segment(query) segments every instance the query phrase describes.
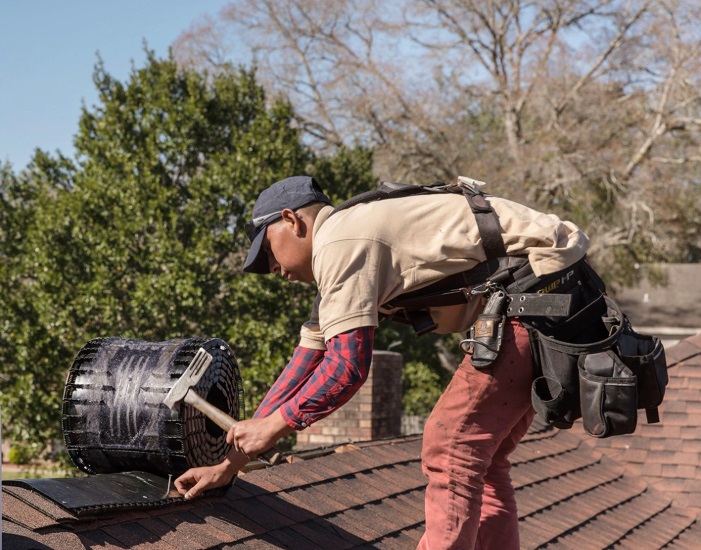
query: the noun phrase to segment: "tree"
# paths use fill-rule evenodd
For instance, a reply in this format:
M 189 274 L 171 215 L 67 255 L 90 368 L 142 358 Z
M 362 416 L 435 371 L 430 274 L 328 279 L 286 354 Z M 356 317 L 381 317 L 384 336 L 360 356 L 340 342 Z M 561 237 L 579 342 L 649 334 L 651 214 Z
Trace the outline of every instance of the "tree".
M 0 392 L 5 437 L 32 442 L 42 449 L 47 439 L 60 435 L 61 396 L 67 370 L 79 349 L 91 338 L 117 335 L 153 341 L 200 335 L 219 337 L 231 344 L 241 365 L 249 413 L 285 364 L 297 340 L 299 326 L 307 317 L 315 290 L 306 286 L 286 284 L 277 277 L 244 276 L 241 267 L 249 245 L 242 229 L 258 193 L 274 181 L 293 174 L 311 172 L 317 162 L 336 193 L 343 194 L 345 186 L 362 188 L 368 181 L 369 151 L 345 149 L 336 156 L 317 160 L 301 142 L 290 104 L 282 99 L 268 100 L 253 71 L 228 69 L 213 75 L 178 68 L 172 59 L 158 59 L 149 51 L 144 68 L 134 69 L 124 84 L 109 75 L 100 61 L 93 76 L 100 96 L 97 105 L 83 108 L 75 143 L 77 154 L 74 160 L 37 151 L 27 169 L 16 176 L 8 166 L 3 166 L 0 193 L 0 294 L 4 324 L 0 328 L 0 358 L 3 362 Z
M 38 266 L 32 265 L 28 252 L 35 253 L 26 237 L 34 226 L 47 198 L 53 198 L 58 190 L 65 186 L 73 168 L 70 161 L 62 157 L 52 160 L 38 152 L 31 167 L 20 177 L 16 176 L 9 165 L 2 166 L 0 174 L 0 360 L 3 366 L 0 372 L 0 408 L 2 408 L 3 432 L 8 439 L 29 443 L 28 451 L 35 453 L 44 448 L 48 439 L 56 436 L 58 424 L 56 416 L 49 423 L 46 411 L 56 412 L 60 408 L 62 383 L 52 371 L 55 346 L 59 344 L 57 337 L 41 320 L 43 306 L 35 301 L 32 291 Z
M 460 173 L 490 182 L 489 191 L 558 213 L 578 223 L 592 238 L 591 258 L 608 274 L 611 281 L 625 284 L 638 261 L 691 261 L 698 256 L 698 211 L 701 204 L 698 178 L 699 88 L 699 5 L 688 0 L 549 0 L 541 2 L 522 0 L 415 0 L 408 2 L 289 0 L 237 0 L 224 9 L 216 21 L 202 22 L 176 42 L 176 54 L 182 64 L 210 64 L 211 36 L 236 36 L 245 41 L 259 66 L 262 80 L 294 103 L 297 120 L 308 141 L 321 150 L 335 149 L 355 139 L 375 150 L 375 171 L 384 179 L 417 182 L 452 180 Z M 217 41 L 219 60 L 226 57 L 222 41 Z

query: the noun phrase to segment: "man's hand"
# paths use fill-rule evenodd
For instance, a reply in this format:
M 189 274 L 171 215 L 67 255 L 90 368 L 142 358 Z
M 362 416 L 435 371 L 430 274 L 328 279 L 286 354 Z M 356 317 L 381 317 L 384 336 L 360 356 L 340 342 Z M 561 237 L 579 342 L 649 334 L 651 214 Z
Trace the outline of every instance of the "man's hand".
M 275 412 L 265 418 L 237 422 L 229 431 L 227 435 L 227 442 L 234 447 L 222 463 L 212 466 L 199 467 L 190 469 L 175 480 L 174 484 L 179 493 L 190 499 L 200 495 L 203 491 L 220 487 L 229 484 L 234 475 L 250 460 L 255 458 L 259 454 L 273 447 L 276 441 L 281 437 L 290 433 L 295 430 L 287 425 L 279 411 Z
M 291 427 L 287 425 L 280 412 L 276 410 L 270 416 L 263 418 L 258 418 L 245 421 L 239 421 L 230 429 L 227 435 L 227 442 L 238 452 L 252 459 L 261 453 L 270 449 L 274 446 L 278 439 L 294 431 Z
M 228 454 L 224 461 L 217 465 L 192 468 L 183 474 L 175 480 L 174 484 L 179 493 L 183 495 L 187 501 L 200 495 L 203 491 L 228 485 L 238 470 L 246 464 L 249 459 L 245 456 L 238 453 L 232 449 Z

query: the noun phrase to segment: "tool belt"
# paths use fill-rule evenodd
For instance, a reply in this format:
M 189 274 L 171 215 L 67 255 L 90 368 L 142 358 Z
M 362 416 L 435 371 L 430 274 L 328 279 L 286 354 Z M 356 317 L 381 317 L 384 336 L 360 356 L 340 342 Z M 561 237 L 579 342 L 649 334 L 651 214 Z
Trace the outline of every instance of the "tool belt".
M 637 422 L 637 409 L 645 409 L 648 423 L 659 422 L 658 407 L 662 401 L 668 379 L 664 350 L 659 338 L 637 334 L 615 301 L 606 295 L 606 286 L 584 258 L 557 273 L 536 277 L 526 256 L 507 256 L 498 218 L 485 195 L 476 186 L 482 183 L 462 176 L 457 185 L 434 184 L 419 186 L 385 182 L 379 188 L 350 199 L 337 207 L 333 213 L 362 203 L 418 194 L 455 193 L 464 195 L 475 218 L 487 260 L 468 271 L 449 276 L 419 290 L 403 294 L 381 306 L 393 313 L 382 317 L 412 325 L 418 336 L 437 329 L 430 315 L 430 308 L 464 304 L 479 296 L 487 297 L 486 305 L 460 346 L 471 358 L 472 365 L 479 369 L 489 368 L 498 357 L 506 317 L 517 317 L 529 331 L 534 373 L 531 396 L 534 408 L 544 420 L 559 428 L 568 429 L 581 417 L 585 431 L 595 437 L 606 437 L 634 432 Z
M 532 404 L 541 418 L 558 428 L 568 429 L 581 417 L 586 434 L 600 438 L 632 433 L 637 425 L 637 409 L 645 409 L 648 424 L 659 422 L 658 407 L 662 402 L 668 379 L 664 349 L 658 337 L 637 334 L 617 303 L 606 295 L 604 284 L 585 259 L 563 270 L 542 278 L 531 277 L 527 265 L 522 265 L 501 280 L 502 284 L 490 280 L 468 291 L 466 286 L 429 296 L 442 298 L 448 306 L 448 295 L 457 300 L 459 295 L 468 300 L 477 294 L 488 295 L 486 306 L 470 330 L 469 337 L 460 342 L 461 349 L 471 356 L 471 364 L 478 369 L 488 369 L 497 358 L 501 347 L 506 317 L 517 317 L 528 329 L 534 374 L 531 395 Z M 391 305 L 415 307 L 426 305 L 418 295 L 408 297 L 404 295 L 393 301 Z M 514 273 L 520 273 L 524 278 L 512 280 Z
M 394 314 L 385 316 L 395 321 L 412 324 L 418 336 L 436 329 L 436 325 L 428 317 L 429 308 L 466 304 L 477 297 L 491 293 L 494 289 L 501 288 L 509 295 L 508 306 L 504 313 L 508 317 L 535 317 L 556 318 L 568 316 L 573 310 L 579 309 L 581 300 L 569 292 L 595 278 L 594 283 L 604 289 L 603 283 L 584 259 L 561 271 L 542 277 L 536 277 L 526 256 L 508 256 L 489 260 L 479 264 L 471 270 L 446 277 L 431 285 L 415 291 L 403 294 L 383 305 L 383 309 L 399 309 Z M 540 324 L 548 324 L 548 320 Z

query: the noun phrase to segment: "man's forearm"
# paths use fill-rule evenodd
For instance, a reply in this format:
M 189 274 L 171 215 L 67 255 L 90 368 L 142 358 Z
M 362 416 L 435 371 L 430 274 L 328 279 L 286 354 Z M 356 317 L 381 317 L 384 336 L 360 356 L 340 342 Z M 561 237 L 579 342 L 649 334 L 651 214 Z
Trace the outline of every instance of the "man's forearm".
M 279 408 L 281 404 L 293 397 L 305 383 L 323 359 L 324 351 L 297 346 L 289 362 L 276 381 L 270 389 L 254 414 L 253 419 L 266 418 Z
M 285 421 L 296 430 L 300 430 L 325 417 L 348 401 L 366 380 L 371 363 L 374 338 L 374 327 L 361 327 L 332 337 L 327 343 L 327 349 L 321 362 L 290 399 L 281 404 L 280 410 Z
M 282 415 L 280 409 L 278 409 L 265 420 L 269 420 L 269 428 L 273 437 L 275 442 L 281 438 L 295 431 L 285 420 Z
M 232 477 L 244 466 L 248 463 L 250 459 L 242 453 L 237 451 L 232 447 L 230 451 L 227 454 L 222 464 L 222 466 L 228 474 Z

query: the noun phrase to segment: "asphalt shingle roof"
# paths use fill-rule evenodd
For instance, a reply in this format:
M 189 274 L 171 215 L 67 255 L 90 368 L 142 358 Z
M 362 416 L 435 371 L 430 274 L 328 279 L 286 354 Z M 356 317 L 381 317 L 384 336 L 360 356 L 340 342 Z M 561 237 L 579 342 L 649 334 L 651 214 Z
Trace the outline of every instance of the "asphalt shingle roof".
M 701 511 L 701 334 L 686 339 L 666 351 L 669 374 L 669 381 L 663 402 L 660 408 L 661 424 L 648 424 L 640 420 L 634 434 L 601 440 L 590 438 L 587 443 L 625 466 L 628 473 L 642 477 L 652 486 L 670 496 L 675 504 L 697 513 Z
M 293 462 L 246 472 L 228 490 L 218 490 L 191 502 L 178 501 L 161 507 L 98 511 L 80 517 L 26 488 L 3 485 L 3 549 L 10 550 L 33 548 L 71 549 L 86 548 L 137 548 L 160 549 L 203 548 L 279 549 L 414 548 L 423 533 L 425 479 L 420 464 L 421 436 L 408 437 L 361 443 L 299 455 Z M 537 419 L 512 456 L 512 474 L 519 508 L 522 548 L 700 548 L 701 525 L 696 517 L 701 506 L 701 468 L 697 458 L 701 442 L 701 336 L 690 338 L 669 350 L 670 381 L 661 411 L 662 423 L 654 426 L 641 421 L 635 434 L 599 441 L 584 435 L 580 425 L 566 432 L 545 425 Z

